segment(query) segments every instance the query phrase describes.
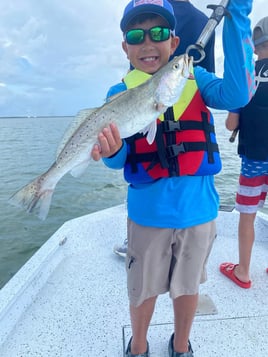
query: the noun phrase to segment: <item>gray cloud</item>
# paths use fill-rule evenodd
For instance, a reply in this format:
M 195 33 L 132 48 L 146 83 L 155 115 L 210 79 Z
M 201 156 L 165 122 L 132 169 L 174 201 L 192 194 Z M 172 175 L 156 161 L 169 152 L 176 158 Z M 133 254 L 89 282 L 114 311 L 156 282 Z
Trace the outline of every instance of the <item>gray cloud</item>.
M 35 115 L 73 115 L 82 108 L 102 105 L 109 86 L 119 81 L 125 73 L 128 67 L 128 62 L 121 48 L 122 35 L 119 28 L 119 23 L 123 9 L 129 0 L 118 0 L 114 1 L 102 0 L 97 1 L 79 0 L 44 0 L 40 1 L 32 0 L 11 0 L 0 3 L 0 116 Z M 265 0 L 259 0 L 254 3 L 252 18 L 253 25 L 262 17 L 261 12 L 266 5 Z M 205 8 L 207 4 L 203 1 L 194 0 L 191 2 L 209 15 L 212 11 Z M 216 48 L 216 54 L 219 71 L 221 69 L 222 57 L 220 41 Z M 221 37 L 221 31 L 217 31 L 217 38 Z

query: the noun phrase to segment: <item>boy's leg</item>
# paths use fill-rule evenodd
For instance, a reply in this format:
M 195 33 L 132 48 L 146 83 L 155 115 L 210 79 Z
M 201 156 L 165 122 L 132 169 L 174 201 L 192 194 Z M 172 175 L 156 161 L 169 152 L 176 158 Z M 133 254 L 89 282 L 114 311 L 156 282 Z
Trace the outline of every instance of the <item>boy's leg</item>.
M 147 348 L 147 333 L 154 309 L 157 297 L 153 297 L 146 300 L 140 305 L 137 307 L 130 305 L 130 313 L 132 330 L 131 351 L 132 354 L 142 354 L 146 352 Z
M 169 291 L 169 275 L 171 255 L 171 243 L 174 229 L 164 229 L 142 226 L 137 224 L 128 218 L 128 249 L 126 261 L 126 266 L 128 285 L 128 292 L 130 304 L 130 312 L 132 331 L 132 337 L 130 347 L 132 354 L 136 355 L 145 353 L 147 349 L 147 333 L 155 305 L 156 300 L 158 295 Z
M 260 207 L 263 207 L 267 194 L 268 175 L 267 174 L 267 163 L 257 162 L 244 158 L 242 158 L 241 173 L 239 179 L 239 185 L 236 200 L 236 208 L 240 213 L 238 233 L 239 245 L 239 264 L 234 269 L 235 276 L 240 280 L 244 282 L 250 281 L 250 265 L 252 250 L 255 238 L 254 222 L 256 217 L 257 211 Z M 254 176 L 248 176 L 253 170 L 254 172 Z
M 256 215 L 256 213 L 249 214 L 245 213 L 240 213 L 239 228 L 238 232 L 239 238 L 239 265 L 235 267 L 235 274 L 238 279 L 247 283 L 250 279 L 249 272 L 252 249 L 254 242 L 255 237 L 254 226 L 254 222 Z
M 171 271 L 172 272 L 170 294 L 173 299 L 174 319 L 174 330 L 173 349 L 176 354 L 185 354 L 191 356 L 192 352 L 189 348 L 189 338 L 194 317 L 196 312 L 198 301 L 198 292 L 200 283 L 206 281 L 206 264 L 215 238 L 216 232 L 215 221 L 211 221 L 197 226 L 181 230 L 177 230 L 176 239 L 176 243 L 173 247 L 173 254 L 174 258 Z
M 175 321 L 174 320 L 175 326 L 173 346 L 175 352 L 182 353 L 188 352 L 188 342 L 191 329 L 196 310 L 198 302 L 198 294 L 194 295 L 184 295 L 177 298 L 173 300 L 173 304 Z

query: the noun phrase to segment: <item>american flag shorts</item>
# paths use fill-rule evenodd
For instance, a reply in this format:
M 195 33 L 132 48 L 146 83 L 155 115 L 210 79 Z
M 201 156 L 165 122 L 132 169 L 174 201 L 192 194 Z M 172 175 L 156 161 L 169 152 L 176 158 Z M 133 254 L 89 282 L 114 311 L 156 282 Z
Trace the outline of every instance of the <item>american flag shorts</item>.
M 239 179 L 239 183 L 238 190 L 236 196 L 236 208 L 238 212 L 251 214 L 252 213 L 256 213 L 258 209 L 263 207 L 264 205 L 268 190 L 268 161 L 258 161 L 247 159 L 246 157 L 242 157 L 241 171 Z

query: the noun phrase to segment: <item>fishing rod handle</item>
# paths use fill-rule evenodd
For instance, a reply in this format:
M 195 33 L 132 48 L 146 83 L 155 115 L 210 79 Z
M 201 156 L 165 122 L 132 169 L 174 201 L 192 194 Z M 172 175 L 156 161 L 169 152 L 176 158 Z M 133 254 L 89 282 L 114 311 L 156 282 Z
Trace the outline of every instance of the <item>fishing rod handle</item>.
M 218 24 L 217 20 L 212 18 L 213 19 L 209 19 L 208 23 L 206 25 L 201 34 L 196 42 L 196 46 L 199 46 L 204 49 L 204 48 L 208 42 L 211 37 L 212 34 Z
M 239 130 L 239 128 L 235 128 L 237 129 L 234 129 L 229 139 L 229 140 L 232 144 L 235 140 Z

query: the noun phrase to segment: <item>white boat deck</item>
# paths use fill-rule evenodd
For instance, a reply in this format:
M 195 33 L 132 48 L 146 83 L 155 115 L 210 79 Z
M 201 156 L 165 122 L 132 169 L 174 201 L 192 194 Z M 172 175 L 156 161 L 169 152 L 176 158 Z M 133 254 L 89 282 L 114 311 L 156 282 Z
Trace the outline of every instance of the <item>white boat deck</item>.
M 126 277 L 123 259 L 113 254 L 112 249 L 115 243 L 121 243 L 126 237 L 126 213 L 123 205 L 66 222 L 8 283 L 0 292 L 0 357 L 57 357 L 112 357 L 123 356 L 123 346 L 131 335 L 126 287 Z M 240 357 L 249 356 L 268 357 L 268 274 L 264 271 L 268 265 L 268 216 L 259 215 L 256 227 L 256 239 L 252 259 L 252 288 L 248 290 L 241 289 L 222 275 L 218 269 L 220 263 L 226 261 L 237 262 L 237 223 L 238 215 L 234 213 L 220 212 L 218 220 L 218 235 L 211 254 L 208 267 L 208 281 L 201 286 L 200 308 L 193 325 L 191 341 L 195 357 Z M 168 357 L 167 349 L 169 337 L 173 331 L 171 302 L 167 294 L 159 297 L 148 338 L 152 357 Z M 202 298 L 210 297 L 216 306 L 211 308 Z

